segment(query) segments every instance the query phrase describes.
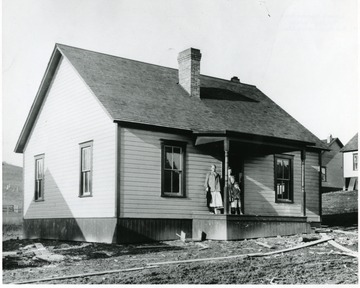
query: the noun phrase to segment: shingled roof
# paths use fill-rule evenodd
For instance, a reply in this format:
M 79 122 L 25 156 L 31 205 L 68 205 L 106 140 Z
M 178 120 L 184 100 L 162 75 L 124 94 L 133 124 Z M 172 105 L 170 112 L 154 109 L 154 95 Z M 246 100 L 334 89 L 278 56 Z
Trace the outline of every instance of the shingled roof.
M 354 135 L 352 139 L 339 151 L 343 152 L 356 151 L 358 150 L 358 133 L 355 134 L 357 135 Z
M 196 132 L 227 131 L 304 142 L 311 146 L 323 149 L 328 149 L 319 139 L 258 89 L 254 86 L 222 79 L 200 75 L 200 98 L 190 96 L 178 83 L 178 70 L 174 69 L 72 47 L 56 43 L 54 54 L 58 51 L 70 62 L 107 111 L 114 121 L 123 121 L 134 123 L 186 130 Z

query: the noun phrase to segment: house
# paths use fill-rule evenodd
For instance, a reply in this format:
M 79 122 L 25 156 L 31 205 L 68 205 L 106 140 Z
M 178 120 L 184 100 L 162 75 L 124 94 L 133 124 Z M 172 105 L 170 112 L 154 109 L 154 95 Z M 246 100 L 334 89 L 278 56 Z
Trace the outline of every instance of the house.
M 26 238 L 40 238 L 123 243 L 174 239 L 183 232 L 187 238 L 200 239 L 230 240 L 309 232 L 310 225 L 318 225 L 321 220 L 321 151 L 328 149 L 319 139 L 253 85 L 244 84 L 236 77 L 226 80 L 200 74 L 201 50 L 191 48 L 179 53 L 179 69 L 168 68 L 63 45 L 56 44 L 43 79 L 14 151 L 24 155 L 24 234 Z M 221 176 L 224 213 L 215 215 L 209 213 L 206 203 L 204 183 L 206 174 L 214 163 Z M 229 164 L 242 187 L 242 215 L 229 215 L 227 183 Z
M 343 176 L 345 179 L 345 186 L 344 184 L 345 189 L 350 191 L 359 189 L 358 188 L 358 133 L 357 133 L 353 137 L 340 151 L 342 152 L 343 156 Z
M 321 168 L 322 174 L 322 193 L 333 191 L 338 191 L 343 189 L 344 181 L 343 175 L 342 158 L 342 154 L 339 150 L 344 146 L 339 138 L 334 138 L 330 134 L 327 139 L 321 141 L 328 147 L 329 151 L 324 150 L 322 153 L 322 164 Z

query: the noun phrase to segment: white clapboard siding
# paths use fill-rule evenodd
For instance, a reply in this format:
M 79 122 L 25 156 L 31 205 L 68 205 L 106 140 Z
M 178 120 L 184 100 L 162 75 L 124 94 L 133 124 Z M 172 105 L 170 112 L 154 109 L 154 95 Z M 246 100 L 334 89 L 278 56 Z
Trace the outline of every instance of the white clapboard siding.
M 60 63 L 53 82 L 49 90 L 24 152 L 24 215 L 25 219 L 42 218 L 89 217 L 115 217 L 115 149 L 116 125 L 111 120 L 92 93 L 65 58 Z M 93 140 L 93 197 L 79 198 L 80 154 L 79 143 L 89 141 Z M 45 154 L 45 189 L 43 202 L 34 202 L 34 155 Z
M 250 158 L 244 160 L 244 206 L 246 214 L 251 214 L 267 216 L 301 216 L 301 189 L 300 168 L 298 167 L 300 164 L 300 157 L 298 153 L 288 153 L 294 156 L 294 203 L 275 203 L 274 178 L 274 155 L 270 155 Z
M 287 153 L 294 156 L 293 166 L 294 176 L 294 203 L 275 203 L 274 178 L 274 155 L 245 159 L 244 164 L 244 194 L 245 210 L 246 214 L 251 214 L 269 216 L 302 216 L 301 203 L 302 199 L 301 188 L 301 160 L 299 151 Z M 306 201 L 306 213 L 309 221 L 319 221 L 319 190 L 318 153 L 307 152 L 306 163 L 305 181 Z
M 306 204 L 306 216 L 308 217 L 308 221 L 316 222 L 320 222 L 319 209 L 320 202 L 319 195 L 320 176 L 319 173 L 319 157 L 318 153 L 311 152 L 307 152 L 305 163 L 306 170 L 305 177 Z
M 120 217 L 149 218 L 192 218 L 192 212 L 207 211 L 204 187 L 205 177 L 212 163 L 216 164 L 221 175 L 222 167 L 222 163 L 213 156 L 205 154 L 193 146 L 193 141 L 188 137 L 164 133 L 132 129 L 127 129 L 123 128 L 121 134 L 121 152 L 120 185 L 121 189 L 120 204 Z M 186 153 L 186 198 L 177 198 L 161 197 L 161 139 L 182 141 L 187 142 Z
M 359 152 L 357 151 L 351 151 L 349 152 L 344 152 L 343 155 L 343 175 L 345 178 L 352 177 L 358 177 L 358 170 L 354 170 L 354 154 L 356 154 Z

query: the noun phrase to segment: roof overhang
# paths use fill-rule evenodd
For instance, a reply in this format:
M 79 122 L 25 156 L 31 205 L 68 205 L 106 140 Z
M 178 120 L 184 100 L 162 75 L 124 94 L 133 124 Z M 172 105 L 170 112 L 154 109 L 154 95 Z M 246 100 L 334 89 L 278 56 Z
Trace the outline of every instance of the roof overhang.
M 23 153 L 25 147 L 28 139 L 43 103 L 58 67 L 58 65 L 61 59 L 62 55 L 56 45 L 52 53 L 51 57 L 49 61 L 44 75 L 37 93 L 36 96 L 21 132 L 14 151 L 17 153 Z
M 126 128 L 138 129 L 143 130 L 147 130 L 157 132 L 171 133 L 180 134 L 184 134 L 191 135 L 192 131 L 188 129 L 178 128 L 174 127 L 170 127 L 159 125 L 155 125 L 146 123 L 142 123 L 138 122 L 116 119 L 112 121 L 120 126 Z
M 196 137 L 195 146 L 213 143 L 226 140 L 233 142 L 247 144 L 264 145 L 287 149 L 293 149 L 295 150 L 304 149 L 308 147 L 314 147 L 315 143 L 311 142 L 280 138 L 268 136 L 258 135 L 251 134 L 225 130 L 226 131 L 216 131 L 194 132 L 194 134 Z
M 340 152 L 344 153 L 351 152 L 355 152 L 359 150 L 357 149 L 350 149 L 346 150 L 340 150 Z

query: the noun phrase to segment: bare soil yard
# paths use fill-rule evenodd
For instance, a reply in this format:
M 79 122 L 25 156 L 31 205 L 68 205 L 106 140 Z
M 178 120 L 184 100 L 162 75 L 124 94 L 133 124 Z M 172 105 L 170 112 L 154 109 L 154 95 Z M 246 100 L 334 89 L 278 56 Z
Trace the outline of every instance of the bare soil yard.
M 185 241 L 172 241 L 138 245 L 114 245 L 93 243 L 67 242 L 44 240 L 3 240 L 3 252 L 13 251 L 19 254 L 3 256 L 3 283 L 10 283 L 103 271 L 110 270 L 120 270 L 132 268 L 139 268 L 138 270 L 109 273 L 101 275 L 85 276 L 59 280 L 51 280 L 42 283 L 63 284 L 239 284 L 358 284 L 358 258 L 347 255 L 327 242 L 293 251 L 260 257 L 244 257 L 210 260 L 194 262 L 159 264 L 154 263 L 229 256 L 234 255 L 269 252 L 304 244 L 302 235 L 279 237 L 237 241 L 205 241 L 201 242 Z M 349 233 L 330 232 L 325 234 L 334 238 L 337 243 L 354 251 L 358 251 L 358 231 L 356 226 L 352 227 L 332 227 Z M 35 243 L 41 243 L 51 255 L 63 255 L 62 260 L 55 262 L 39 259 L 26 246 Z M 319 238 L 319 234 L 314 234 L 305 235 Z

